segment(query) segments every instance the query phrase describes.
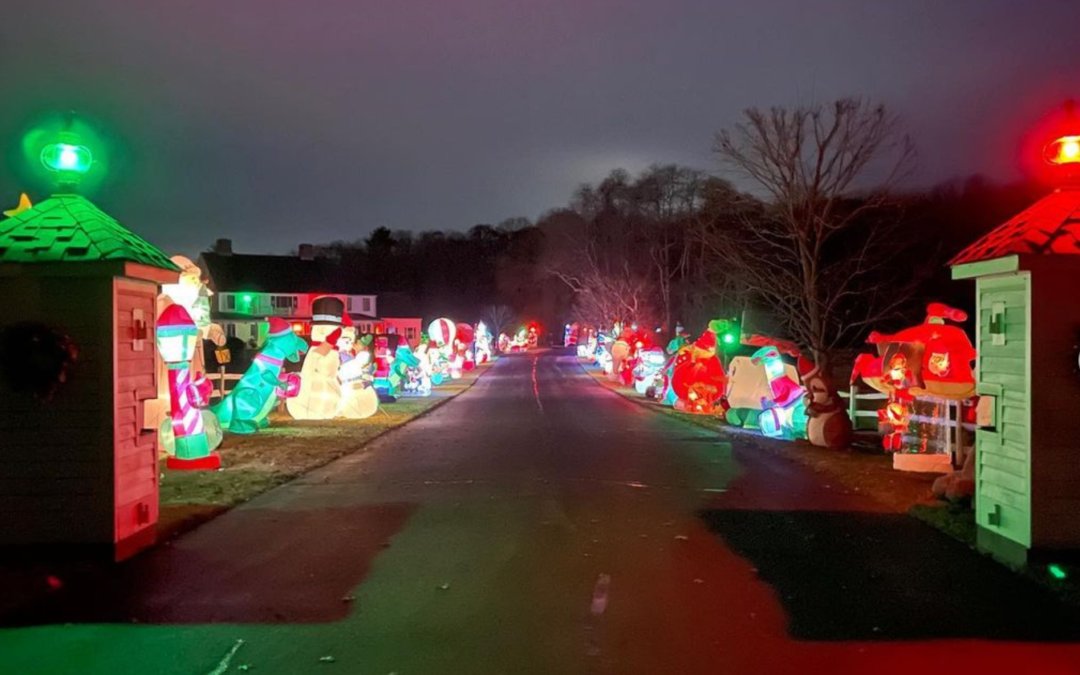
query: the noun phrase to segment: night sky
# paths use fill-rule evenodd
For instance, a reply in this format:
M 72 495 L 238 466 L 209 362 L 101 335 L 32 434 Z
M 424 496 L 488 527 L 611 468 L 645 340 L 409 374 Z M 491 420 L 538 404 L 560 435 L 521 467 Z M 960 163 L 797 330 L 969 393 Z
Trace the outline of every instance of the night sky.
M 15 0 L 0 14 L 0 146 L 0 200 L 12 207 L 24 188 L 39 199 L 48 186 L 32 180 L 15 150 L 23 133 L 47 112 L 76 108 L 109 137 L 109 179 L 90 197 L 131 228 L 170 252 L 198 253 L 219 237 L 231 237 L 239 252 L 285 252 L 301 242 L 359 238 L 380 225 L 404 229 L 459 229 L 521 215 L 532 218 L 567 201 L 576 184 L 599 179 L 617 165 L 635 172 L 654 162 L 677 162 L 716 171 L 710 150 L 713 132 L 736 121 L 743 107 L 809 103 L 851 94 L 879 99 L 901 114 L 919 149 L 917 186 L 977 172 L 1002 180 L 1019 177 L 1017 145 L 1023 132 L 1068 96 L 1080 97 L 1080 1 L 927 0 L 898 2 L 775 0 L 724 2 L 716 0 L 150 0 Z

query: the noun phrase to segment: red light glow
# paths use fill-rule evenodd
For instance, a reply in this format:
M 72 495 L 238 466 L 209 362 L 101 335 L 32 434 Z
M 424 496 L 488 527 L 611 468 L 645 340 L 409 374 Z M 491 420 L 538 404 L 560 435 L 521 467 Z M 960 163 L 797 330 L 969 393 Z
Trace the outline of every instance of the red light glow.
M 1047 162 L 1057 165 L 1080 163 L 1080 136 L 1062 136 L 1047 145 L 1044 151 L 1044 157 Z

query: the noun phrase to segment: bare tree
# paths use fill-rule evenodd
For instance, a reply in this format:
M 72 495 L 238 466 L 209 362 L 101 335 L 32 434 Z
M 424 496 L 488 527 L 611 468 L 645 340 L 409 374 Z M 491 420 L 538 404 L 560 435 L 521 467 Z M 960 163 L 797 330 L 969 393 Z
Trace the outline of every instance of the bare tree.
M 627 198 L 611 191 L 613 183 L 609 178 L 593 195 L 585 194 L 585 189 L 579 191 L 578 211 L 567 209 L 551 212 L 539 224 L 546 240 L 542 266 L 545 272 L 563 282 L 574 294 L 574 313 L 576 319 L 596 326 L 608 326 L 614 321 L 653 323 L 657 319 L 656 292 L 645 232 L 626 214 L 624 207 L 613 208 L 614 200 Z M 584 193 L 587 200 L 597 199 L 607 205 L 589 206 L 580 198 Z
M 687 276 L 691 250 L 689 239 L 692 229 L 689 225 L 703 206 L 705 193 L 710 181 L 704 172 L 672 164 L 651 166 L 641 174 L 632 186 L 634 215 L 646 232 L 649 254 L 654 271 L 664 329 L 672 329 L 675 286 Z
M 777 319 L 813 358 L 822 373 L 828 375 L 831 353 L 856 331 L 896 314 L 909 299 L 915 285 L 891 281 L 885 270 L 905 246 L 896 229 L 897 220 L 885 206 L 890 203 L 890 190 L 911 166 L 915 155 L 909 138 L 897 131 L 897 119 L 882 106 L 845 98 L 828 105 L 746 110 L 744 122 L 716 134 L 715 151 L 728 166 L 754 181 L 770 198 L 763 213 L 752 219 L 745 218 L 725 229 L 714 228 L 706 243 L 748 289 L 772 307 Z
M 515 312 L 510 306 L 504 305 L 490 305 L 484 309 L 481 319 L 487 326 L 496 339 L 515 320 Z

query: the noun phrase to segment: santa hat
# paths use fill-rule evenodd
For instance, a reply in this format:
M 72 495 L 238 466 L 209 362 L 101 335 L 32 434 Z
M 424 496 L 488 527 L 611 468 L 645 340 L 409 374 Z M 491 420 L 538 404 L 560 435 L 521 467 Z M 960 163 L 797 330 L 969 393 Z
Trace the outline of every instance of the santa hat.
M 964 311 L 950 307 L 942 303 L 935 302 L 928 305 L 927 310 L 927 323 L 931 323 L 933 319 L 938 319 L 939 323 L 943 323 L 942 319 L 949 319 L 958 322 L 962 322 L 967 320 L 967 315 Z
M 268 319 L 269 327 L 269 337 L 278 337 L 293 332 L 291 325 L 284 320 L 278 317 L 272 317 Z
M 696 347 L 706 350 L 715 350 L 717 345 L 716 334 L 710 330 L 706 330 L 694 343 Z

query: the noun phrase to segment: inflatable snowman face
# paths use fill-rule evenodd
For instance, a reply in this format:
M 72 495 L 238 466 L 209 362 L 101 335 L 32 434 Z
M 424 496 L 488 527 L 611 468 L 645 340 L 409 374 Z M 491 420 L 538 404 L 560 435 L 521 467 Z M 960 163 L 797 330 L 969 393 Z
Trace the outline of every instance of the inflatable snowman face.
M 353 333 L 343 331 L 342 335 L 337 342 L 337 347 L 340 353 L 354 356 L 355 336 Z

